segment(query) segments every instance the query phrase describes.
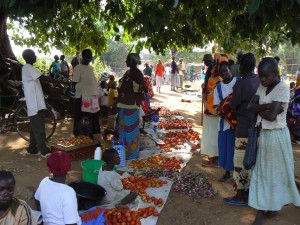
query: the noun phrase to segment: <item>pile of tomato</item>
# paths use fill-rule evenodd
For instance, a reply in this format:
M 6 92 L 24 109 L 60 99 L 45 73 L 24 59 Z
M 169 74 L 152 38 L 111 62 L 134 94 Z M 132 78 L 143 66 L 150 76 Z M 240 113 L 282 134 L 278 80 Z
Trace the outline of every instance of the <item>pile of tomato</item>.
M 123 180 L 122 181 L 124 188 L 132 191 L 140 195 L 142 200 L 147 203 L 154 202 L 154 204 L 160 207 L 163 205 L 163 200 L 160 198 L 151 197 L 147 195 L 145 190 L 148 188 L 159 188 L 168 183 L 164 180 L 159 180 L 153 176 L 154 177 L 134 176 L 130 176 L 126 178 L 121 179 Z
M 162 121 L 158 123 L 158 127 L 162 129 L 168 130 L 173 129 L 188 129 L 192 128 L 192 126 L 187 120 L 183 119 L 173 119 L 175 120 L 170 120 Z
M 160 154 L 159 154 L 143 159 L 136 159 L 132 161 L 129 163 L 129 167 L 133 168 L 135 170 L 143 171 L 149 169 L 149 168 L 156 169 L 173 169 L 177 170 L 181 168 L 181 164 L 184 162 L 183 159 L 180 158 L 178 159 L 174 156 L 170 158 L 162 155 Z
M 191 151 L 194 151 L 201 147 L 199 142 L 200 140 L 199 134 L 192 129 L 187 130 L 189 131 L 180 131 L 170 132 L 165 135 L 163 139 L 164 144 L 160 145 L 160 148 L 166 152 L 172 152 L 171 147 L 175 149 L 179 149 L 183 147 L 185 139 L 186 140 L 190 141 L 196 144 L 192 147 Z
M 156 216 L 156 218 L 159 214 L 155 207 L 151 206 L 150 207 L 138 209 L 138 211 L 126 209 L 118 209 L 114 208 L 106 211 L 105 214 L 106 223 L 109 225 L 141 225 L 141 218 L 146 218 L 150 216 Z
M 181 115 L 180 112 L 176 111 L 170 111 L 170 109 L 166 107 L 161 107 L 160 111 L 159 112 L 159 116 L 164 117 L 171 117 L 173 115 L 179 115 L 179 116 Z M 153 106 L 152 109 L 157 109 L 160 107 L 156 106 Z

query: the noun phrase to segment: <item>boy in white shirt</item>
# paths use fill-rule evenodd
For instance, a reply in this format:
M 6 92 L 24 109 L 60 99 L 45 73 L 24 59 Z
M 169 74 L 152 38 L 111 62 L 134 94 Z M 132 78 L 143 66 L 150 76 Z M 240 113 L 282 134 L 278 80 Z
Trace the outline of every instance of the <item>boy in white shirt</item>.
M 49 149 L 46 145 L 45 127 L 44 120 L 44 111 L 46 108 L 44 97 L 41 85 L 39 79 L 43 75 L 32 66 L 36 61 L 36 56 L 34 51 L 30 49 L 27 49 L 23 51 L 22 55 L 26 62 L 26 63 L 22 68 L 22 79 L 27 108 L 27 112 L 30 119 L 30 143 L 28 148 L 27 153 L 31 155 L 38 154 L 39 151 L 42 157 L 47 158 L 51 153 Z

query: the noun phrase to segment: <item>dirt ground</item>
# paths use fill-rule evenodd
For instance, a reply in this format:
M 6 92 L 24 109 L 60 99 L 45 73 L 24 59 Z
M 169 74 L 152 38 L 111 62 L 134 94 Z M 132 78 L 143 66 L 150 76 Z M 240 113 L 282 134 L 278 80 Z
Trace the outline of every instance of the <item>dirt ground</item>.
M 161 213 L 157 225 L 164 225 L 170 224 L 175 225 L 244 225 L 251 224 L 254 218 L 256 211 L 249 207 L 240 207 L 227 205 L 222 202 L 222 198 L 234 195 L 232 188 L 232 180 L 222 183 L 217 181 L 223 172 L 221 168 L 213 169 L 201 167 L 201 162 L 206 159 L 198 153 L 195 153 L 185 169 L 185 170 L 198 171 L 203 171 L 218 191 L 215 199 L 202 199 L 197 202 L 192 200 L 190 197 L 171 191 L 165 206 Z M 46 160 L 36 156 L 28 156 L 24 155 L 25 150 L 27 143 L 19 137 L 17 133 L 10 132 L 5 134 L 0 134 L 0 169 L 4 169 L 11 170 L 15 175 L 17 182 L 17 189 L 15 194 L 28 202 L 34 208 L 32 196 L 39 183 L 48 173 L 46 165 Z M 162 90 L 162 94 L 156 94 L 153 101 L 170 108 L 172 110 L 179 110 L 193 125 L 195 130 L 202 132 L 201 122 L 201 101 L 194 97 L 190 97 L 180 92 L 175 93 L 169 91 L 170 86 L 163 86 Z M 293 225 L 300 224 L 299 208 L 292 206 L 285 206 L 281 212 L 281 221 L 267 221 L 265 225 Z M 71 135 L 72 131 L 72 119 L 60 121 L 56 131 L 54 137 L 67 137 Z M 81 180 L 81 161 L 74 161 L 72 164 L 72 169 L 68 175 L 68 181 Z M 294 153 L 296 178 L 300 180 L 300 146 L 294 146 Z M 192 99 L 192 103 L 184 103 L 180 101 L 182 99 Z

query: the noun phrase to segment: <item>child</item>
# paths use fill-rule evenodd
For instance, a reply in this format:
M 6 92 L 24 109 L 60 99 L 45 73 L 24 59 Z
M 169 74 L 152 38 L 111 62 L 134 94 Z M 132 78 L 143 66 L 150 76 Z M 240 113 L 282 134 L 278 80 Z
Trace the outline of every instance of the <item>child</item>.
M 55 61 L 53 62 L 52 63 L 49 69 L 50 73 L 50 76 L 54 78 L 56 78 L 56 74 L 57 76 L 60 72 L 61 71 L 59 59 L 58 55 L 55 55 L 54 58 Z
M 100 84 L 99 91 L 99 105 L 102 106 L 108 106 L 108 94 L 106 89 L 107 87 L 107 82 L 104 80 L 102 80 Z
M 108 102 L 108 94 L 106 89 L 107 87 L 107 82 L 104 80 L 102 80 L 99 87 L 99 98 L 100 112 L 100 116 L 106 117 L 109 111 Z
M 119 164 L 120 162 L 120 158 L 117 151 L 115 149 L 111 148 L 112 149 L 107 149 L 102 156 L 102 160 L 106 162 L 105 163 L 100 169 L 98 177 L 98 185 L 102 186 L 106 191 L 107 193 L 104 199 L 104 203 L 107 203 L 119 205 L 124 205 L 133 201 L 137 196 L 137 194 L 129 190 L 125 190 L 123 187 L 122 180 L 121 182 L 121 177 L 118 173 L 113 170 L 114 166 Z
M 218 139 L 219 163 L 219 165 L 225 169 L 225 174 L 221 177 L 219 181 L 223 182 L 230 178 L 230 171 L 233 171 L 234 167 L 233 162 L 234 153 L 235 137 L 235 130 L 231 128 L 228 122 L 223 118 L 219 116 Z M 238 78 L 233 76 L 229 68 L 229 62 L 224 61 L 219 64 L 219 75 L 224 80 L 217 84 L 214 90 L 214 106 L 218 106 L 223 100 L 233 92 L 233 88 Z
M 114 83 L 111 83 L 109 88 L 108 95 L 108 106 L 111 107 L 116 99 L 118 95 L 117 89 L 117 85 L 116 82 L 112 82 Z
M 110 90 L 112 84 L 115 83 L 115 79 L 114 75 L 110 74 L 112 75 L 109 75 L 109 80 L 107 86 L 107 91 L 109 91 L 109 88 Z

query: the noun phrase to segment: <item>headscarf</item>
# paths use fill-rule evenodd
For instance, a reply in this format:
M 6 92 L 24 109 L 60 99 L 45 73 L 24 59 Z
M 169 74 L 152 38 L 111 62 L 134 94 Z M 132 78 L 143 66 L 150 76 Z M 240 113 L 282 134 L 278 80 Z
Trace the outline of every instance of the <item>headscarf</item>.
M 132 59 L 137 65 L 141 65 L 141 59 L 138 53 L 129 53 L 127 57 L 128 58 Z
M 65 176 L 70 169 L 71 167 L 71 160 L 69 156 L 66 152 L 61 151 L 57 151 L 57 152 L 52 153 L 48 159 L 47 160 L 47 165 L 49 170 L 53 175 L 54 176 Z

